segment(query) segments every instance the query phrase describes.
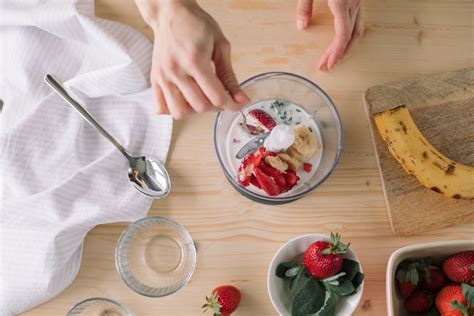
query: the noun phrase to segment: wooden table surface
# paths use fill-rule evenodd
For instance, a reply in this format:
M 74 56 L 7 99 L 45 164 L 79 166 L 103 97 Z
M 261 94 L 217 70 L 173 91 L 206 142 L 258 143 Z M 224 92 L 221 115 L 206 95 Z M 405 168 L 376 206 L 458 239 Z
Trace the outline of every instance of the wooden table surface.
M 344 151 L 336 170 L 322 186 L 306 197 L 289 205 L 275 206 L 259 205 L 244 198 L 232 188 L 225 178 L 215 155 L 212 136 L 215 114 L 210 113 L 191 117 L 175 124 L 167 166 L 173 181 L 173 190 L 169 197 L 153 204 L 149 215 L 162 215 L 177 221 L 189 230 L 198 247 L 197 268 L 189 284 L 172 296 L 154 299 L 141 296 L 128 289 L 115 270 L 114 251 L 117 239 L 128 223 L 118 223 L 96 227 L 87 235 L 81 269 L 76 280 L 59 296 L 23 315 L 64 315 L 75 303 L 86 298 L 100 296 L 113 298 L 125 304 L 138 316 L 155 315 L 200 315 L 204 297 L 218 284 L 233 284 L 241 289 L 243 297 L 241 305 L 235 315 L 276 315 L 267 294 L 266 279 L 267 269 L 272 257 L 281 244 L 293 237 L 310 232 L 325 233 L 340 231 L 358 255 L 366 273 L 364 293 L 356 315 L 386 315 L 385 282 L 385 267 L 390 254 L 400 247 L 424 242 L 473 238 L 474 224 L 466 224 L 437 230 L 409 237 L 399 237 L 392 234 L 389 225 L 372 143 L 362 99 L 363 92 L 370 86 L 424 74 L 454 70 L 474 65 L 474 2 L 470 0 L 366 0 L 363 5 L 366 33 L 347 58 L 338 64 L 334 72 L 315 71 L 315 63 L 333 36 L 332 18 L 324 1 L 317 1 L 312 25 L 306 32 L 298 31 L 295 26 L 295 1 L 281 0 L 200 0 L 201 4 L 219 23 L 231 43 L 234 68 L 240 81 L 260 72 L 280 70 L 297 73 L 315 81 L 328 93 L 337 105 L 344 125 Z M 96 0 L 96 12 L 98 16 L 127 23 L 152 39 L 152 32 L 142 20 L 132 0 Z

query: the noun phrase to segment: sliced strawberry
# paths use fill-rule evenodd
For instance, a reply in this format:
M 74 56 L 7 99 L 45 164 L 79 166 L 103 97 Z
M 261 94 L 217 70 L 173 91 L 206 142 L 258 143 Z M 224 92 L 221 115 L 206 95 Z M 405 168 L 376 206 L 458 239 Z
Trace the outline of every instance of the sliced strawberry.
M 251 116 L 267 129 L 270 131 L 276 126 L 276 123 L 272 117 L 266 112 L 260 109 L 253 109 L 255 110 L 251 110 L 248 114 Z
M 308 163 L 304 163 L 303 166 L 304 171 L 308 173 L 311 172 L 313 166 L 311 165 L 313 164 Z
M 283 173 L 283 175 L 286 181 L 286 186 L 288 191 L 290 190 L 296 185 L 299 178 L 293 171 L 289 170 L 286 171 L 288 172 Z
M 267 164 L 267 163 L 262 160 L 259 165 L 259 168 L 267 175 L 273 178 L 279 187 L 281 192 L 286 190 L 286 181 L 284 177 L 280 171 Z
M 261 187 L 257 179 L 253 173 L 250 178 L 250 183 L 255 186 L 259 188 L 261 188 Z
M 243 159 L 242 163 L 239 168 L 237 179 L 240 184 L 247 187 L 250 183 L 250 178 L 253 172 L 255 167 L 259 165 L 262 159 L 262 157 L 266 150 L 265 147 L 260 147 L 258 151 L 249 154 Z
M 259 167 L 255 167 L 254 169 L 254 173 L 257 180 L 261 187 L 267 194 L 271 196 L 275 196 L 277 195 L 281 192 L 279 187 L 273 178 L 265 174 Z

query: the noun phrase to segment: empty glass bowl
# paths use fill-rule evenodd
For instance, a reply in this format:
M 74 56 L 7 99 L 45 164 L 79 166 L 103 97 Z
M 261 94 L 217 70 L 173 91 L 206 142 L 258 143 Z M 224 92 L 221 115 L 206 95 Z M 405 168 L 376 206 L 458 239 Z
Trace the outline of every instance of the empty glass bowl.
M 133 316 L 124 306 L 119 303 L 107 298 L 90 298 L 76 304 L 67 314 L 67 316 Z
M 237 126 L 236 122 L 241 122 L 240 112 L 221 111 L 217 116 L 214 133 L 214 141 L 218 159 L 224 171 L 225 176 L 236 190 L 246 197 L 258 202 L 268 204 L 283 204 L 299 199 L 315 189 L 329 176 L 334 169 L 339 159 L 342 150 L 343 136 L 342 124 L 335 105 L 326 93 L 318 86 L 309 80 L 298 75 L 282 72 L 271 72 L 257 75 L 243 82 L 241 87 L 251 99 L 251 106 L 258 102 L 268 100 L 277 100 L 288 101 L 300 107 L 313 118 L 321 137 L 322 147 L 321 160 L 309 177 L 305 177 L 304 181 L 300 181 L 294 189 L 277 196 L 269 196 L 251 186 L 244 187 L 237 183 L 234 153 L 228 147 L 231 142 L 229 138 L 231 127 Z
M 152 297 L 160 297 L 172 294 L 185 285 L 189 280 L 194 272 L 196 261 L 196 248 L 190 235 L 184 227 L 169 219 L 158 216 L 144 218 L 133 223 L 124 230 L 117 244 L 115 255 L 117 270 L 126 284 L 136 292 L 142 295 Z

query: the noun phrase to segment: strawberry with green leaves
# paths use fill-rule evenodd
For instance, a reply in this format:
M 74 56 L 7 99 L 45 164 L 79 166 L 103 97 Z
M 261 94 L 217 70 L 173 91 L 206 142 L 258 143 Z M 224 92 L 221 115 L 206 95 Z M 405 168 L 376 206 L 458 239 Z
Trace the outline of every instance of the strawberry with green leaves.
M 405 260 L 399 264 L 397 273 L 396 274 L 396 281 L 399 292 L 401 297 L 405 298 L 409 297 L 419 284 L 420 280 L 420 272 L 423 272 L 427 270 L 427 268 L 431 262 L 431 258 L 428 257 L 422 260 L 409 259 Z
M 445 287 L 437 294 L 435 303 L 438 310 L 442 316 L 468 316 L 473 315 L 474 293 L 474 288 L 465 283 L 461 285 L 449 285 Z
M 331 233 L 330 240 L 329 242 L 321 240 L 313 243 L 304 253 L 304 266 L 309 273 L 314 277 L 318 279 L 324 279 L 333 276 L 341 270 L 343 262 L 342 254 L 346 253 L 349 246 L 340 242 L 341 235 L 337 233 L 335 234 Z
M 239 290 L 235 287 L 230 285 L 224 285 L 218 287 L 214 289 L 211 297 L 206 297 L 206 303 L 202 307 L 205 313 L 209 309 L 213 310 L 214 316 L 228 316 L 232 314 L 236 310 L 240 303 L 241 298 L 241 294 Z

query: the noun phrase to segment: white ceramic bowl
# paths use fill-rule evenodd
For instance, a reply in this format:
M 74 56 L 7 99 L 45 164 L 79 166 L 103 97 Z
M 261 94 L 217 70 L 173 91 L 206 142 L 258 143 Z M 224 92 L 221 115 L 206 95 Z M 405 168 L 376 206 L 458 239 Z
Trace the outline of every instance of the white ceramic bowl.
M 447 257 L 461 251 L 474 250 L 474 241 L 470 240 L 460 240 L 456 241 L 449 241 L 418 244 L 401 248 L 394 252 L 390 257 L 387 265 L 386 278 L 387 311 L 389 316 L 404 316 L 408 315 L 403 306 L 403 300 L 399 295 L 395 287 L 395 277 L 397 266 L 404 260 L 408 258 L 421 258 L 429 256 L 433 257 L 434 263 L 440 263 Z
M 284 280 L 275 276 L 275 271 L 279 263 L 283 262 L 296 261 L 313 242 L 320 240 L 330 241 L 329 236 L 321 234 L 306 234 L 292 239 L 287 242 L 277 251 L 272 260 L 268 271 L 267 280 L 268 293 L 271 301 L 276 311 L 281 315 L 291 315 L 291 310 L 288 286 Z M 351 315 L 357 307 L 362 297 L 364 282 L 358 288 L 356 293 L 339 301 L 336 310 L 336 315 Z M 351 259 L 359 262 L 361 272 L 363 272 L 360 262 L 355 253 L 349 248 L 347 253 L 344 256 L 344 258 Z

